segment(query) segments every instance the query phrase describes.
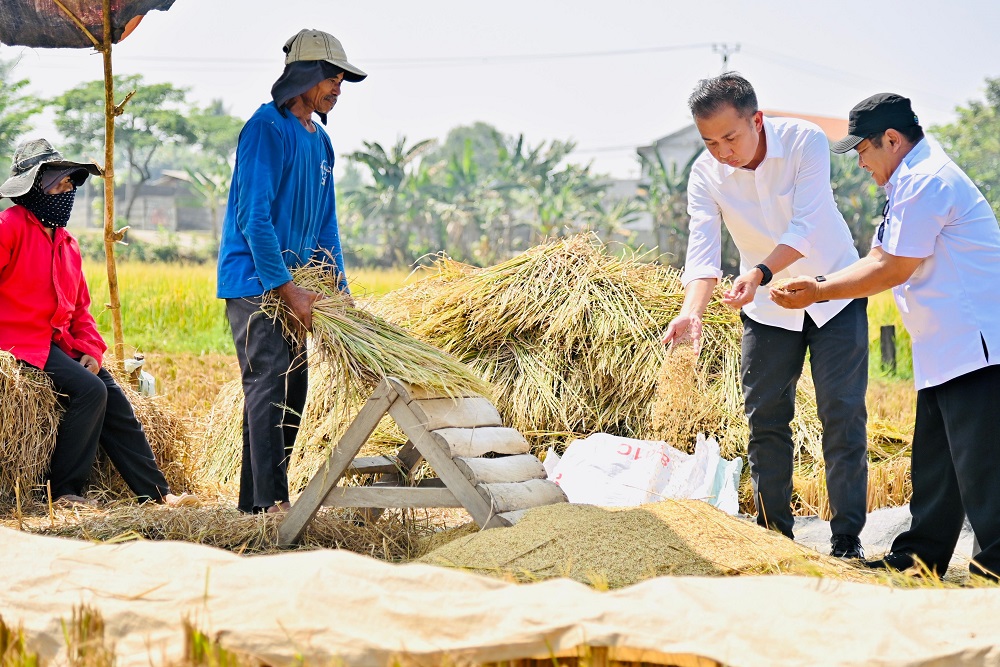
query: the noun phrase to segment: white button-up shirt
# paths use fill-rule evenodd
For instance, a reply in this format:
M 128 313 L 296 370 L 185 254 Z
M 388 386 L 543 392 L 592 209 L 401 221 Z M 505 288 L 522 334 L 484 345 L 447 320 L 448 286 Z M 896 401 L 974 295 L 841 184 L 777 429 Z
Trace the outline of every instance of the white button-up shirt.
M 735 168 L 719 162 L 706 150 L 693 164 L 688 187 L 688 212 L 690 216 L 690 231 L 683 284 L 699 278 L 721 278 L 721 226 L 724 222 L 740 253 L 741 274 L 760 263 L 780 244 L 792 247 L 804 256 L 783 271 L 775 273 L 775 278 L 832 273 L 859 260 L 850 231 L 835 203 L 830 182 L 830 156 L 828 140 L 818 126 L 803 120 L 788 118 L 765 118 L 766 156 L 755 170 Z M 742 308 L 747 316 L 761 323 L 790 330 L 802 331 L 805 311 L 819 327 L 823 325 L 848 305 L 849 300 L 836 300 L 795 310 L 782 308 L 769 299 L 767 288 L 759 288 L 753 301 Z
M 931 387 L 984 367 L 1000 363 L 1000 294 L 996 291 L 1000 277 L 1000 230 L 994 212 L 974 183 L 947 155 L 935 140 L 926 137 L 915 145 L 897 168 L 885 186 L 889 204 L 880 234 L 873 239 L 873 245 L 896 257 L 925 258 L 907 281 L 893 290 L 895 300 L 912 341 L 914 379 L 918 389 Z

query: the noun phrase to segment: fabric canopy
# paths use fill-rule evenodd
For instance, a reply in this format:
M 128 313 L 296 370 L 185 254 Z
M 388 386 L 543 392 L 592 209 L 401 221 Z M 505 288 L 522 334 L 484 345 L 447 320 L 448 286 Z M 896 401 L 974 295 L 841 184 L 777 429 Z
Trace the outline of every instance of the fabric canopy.
M 0 42 L 7 45 L 49 48 L 86 48 L 95 46 L 92 42 L 54 0 L 3 0 L 0 4 Z M 131 31 L 141 17 L 150 11 L 156 10 L 167 11 L 175 0 L 111 0 L 111 11 L 113 40 L 116 44 Z M 100 42 L 103 35 L 103 13 L 101 0 L 61 0 L 62 4 L 80 20 Z

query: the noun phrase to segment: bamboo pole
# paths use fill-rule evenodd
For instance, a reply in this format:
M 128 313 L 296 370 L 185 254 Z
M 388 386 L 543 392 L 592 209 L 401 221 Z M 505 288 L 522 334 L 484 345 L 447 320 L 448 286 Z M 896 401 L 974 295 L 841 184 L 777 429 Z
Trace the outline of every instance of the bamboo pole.
M 112 58 L 113 33 L 112 29 L 111 0 L 103 0 L 102 7 L 103 31 L 103 40 L 99 43 L 78 17 L 59 0 L 52 1 L 90 40 L 94 44 L 94 48 L 102 53 L 104 73 L 105 95 L 105 163 L 103 168 L 105 213 L 104 224 L 104 237 L 109 290 L 109 303 L 105 305 L 111 312 L 115 354 L 119 372 L 124 372 L 124 348 L 120 300 L 114 250 L 114 244 L 123 238 L 123 233 L 114 231 L 114 118 L 122 113 L 121 107 L 130 99 L 133 93 L 129 93 L 118 107 L 114 102 Z
M 115 106 L 112 65 L 112 46 L 113 40 L 111 10 L 111 0 L 103 0 L 103 42 L 100 50 L 103 58 L 105 93 L 105 161 L 103 173 L 105 214 L 104 227 L 104 237 L 109 293 L 109 308 L 111 312 L 115 357 L 119 372 L 124 370 L 124 347 L 121 312 L 116 263 L 114 253 L 114 244 L 119 239 L 114 229 L 114 150 L 115 118 L 122 111 Z

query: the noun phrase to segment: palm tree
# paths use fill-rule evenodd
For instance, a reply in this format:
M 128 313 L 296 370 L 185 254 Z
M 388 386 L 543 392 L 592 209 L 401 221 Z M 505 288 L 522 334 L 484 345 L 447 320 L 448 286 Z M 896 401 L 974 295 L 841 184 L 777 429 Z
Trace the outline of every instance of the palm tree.
M 654 236 L 661 259 L 665 256 L 672 258 L 675 263 L 683 258 L 686 250 L 688 233 L 687 204 L 687 186 L 692 166 L 702 151 L 698 150 L 689 159 L 683 167 L 674 162 L 667 162 L 661 154 L 656 152 L 652 158 L 640 152 L 640 160 L 644 177 L 639 189 L 639 206 L 652 217 Z
M 352 203 L 359 207 L 366 219 L 381 223 L 383 231 L 381 242 L 383 243 L 382 262 L 387 265 L 406 265 L 410 259 L 408 251 L 411 230 L 406 223 L 412 218 L 412 208 L 406 205 L 405 198 L 415 191 L 406 187 L 414 169 L 414 164 L 423 152 L 433 145 L 434 141 L 429 139 L 418 142 L 410 147 L 406 147 L 406 138 L 400 136 L 388 151 L 378 142 L 364 142 L 365 150 L 351 153 L 349 159 L 367 168 L 373 181 L 350 193 Z

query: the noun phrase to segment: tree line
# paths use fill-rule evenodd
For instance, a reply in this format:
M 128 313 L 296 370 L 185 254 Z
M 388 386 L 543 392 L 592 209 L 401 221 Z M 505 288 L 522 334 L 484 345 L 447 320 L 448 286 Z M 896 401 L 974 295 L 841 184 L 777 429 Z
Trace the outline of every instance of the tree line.
M 438 251 L 479 266 L 499 261 L 545 239 L 586 231 L 636 248 L 643 239 L 632 227 L 643 220 L 650 233 L 644 241 L 652 259 L 680 266 L 687 244 L 686 186 L 694 155 L 683 165 L 638 155 L 643 176 L 633 191 L 611 195 L 613 180 L 571 159 L 575 143 L 558 139 L 531 144 L 521 135 L 506 135 L 484 122 L 454 128 L 443 141 L 398 139 L 393 143 L 364 142 L 363 149 L 339 157 L 347 162 L 337 183 L 341 235 L 355 265 L 409 266 Z M 127 195 L 116 208 L 125 225 L 143 185 L 168 169 L 181 173 L 212 218 L 216 238 L 228 191 L 237 139 L 244 120 L 232 115 L 220 99 L 202 107 L 187 100 L 187 90 L 168 83 L 149 83 L 141 75 L 115 76 L 116 98 L 135 91 L 116 124 L 116 150 L 125 167 L 116 174 Z M 29 81 L 15 77 L 14 62 L 0 60 L 0 155 L 11 156 L 15 142 L 29 134 L 33 117 L 48 108 L 53 113 L 64 153 L 100 160 L 103 155 L 104 98 L 102 81 L 83 82 L 48 100 L 28 94 Z M 985 99 L 956 107 L 956 121 L 929 129 L 1000 213 L 1000 78 L 986 80 Z M 867 252 L 884 196 L 851 156 L 831 156 L 831 179 L 835 197 L 862 254 Z M 727 239 L 723 257 L 727 270 L 736 271 L 738 253 Z

